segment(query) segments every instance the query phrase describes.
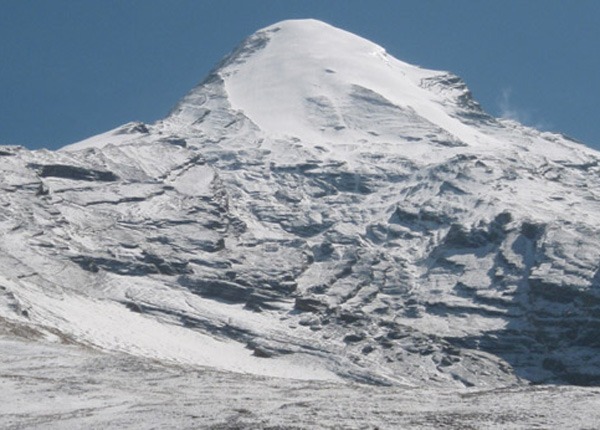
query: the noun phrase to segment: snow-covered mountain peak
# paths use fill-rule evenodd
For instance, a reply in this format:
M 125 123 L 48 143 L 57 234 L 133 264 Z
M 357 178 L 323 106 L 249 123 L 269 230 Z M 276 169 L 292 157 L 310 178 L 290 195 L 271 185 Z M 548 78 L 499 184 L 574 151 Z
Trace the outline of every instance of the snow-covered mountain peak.
M 3 321 L 75 342 L 166 361 L 275 376 L 398 383 L 490 386 L 518 382 L 519 377 L 540 381 L 600 382 L 597 333 L 600 328 L 600 217 L 600 154 L 559 136 L 487 116 L 472 98 L 464 82 L 450 73 L 425 70 L 394 59 L 376 44 L 318 21 L 284 21 L 251 35 L 183 99 L 168 117 L 153 124 L 130 123 L 55 152 L 0 148 L 0 331 Z
M 386 142 L 403 141 L 412 124 L 418 127 L 446 131 L 447 139 L 465 144 L 475 144 L 482 139 L 455 117 L 457 108 L 479 114 L 479 106 L 471 100 L 466 86 L 456 77 L 447 73 L 423 69 L 400 61 L 387 54 L 382 47 L 363 38 L 316 20 L 289 20 L 267 27 L 250 36 L 217 67 L 206 80 L 187 95 L 172 113 L 171 117 L 189 124 L 206 120 L 211 102 L 217 99 L 227 103 L 230 108 L 247 118 L 262 131 L 271 136 L 294 137 L 320 143 L 335 142 L 349 142 L 379 136 Z

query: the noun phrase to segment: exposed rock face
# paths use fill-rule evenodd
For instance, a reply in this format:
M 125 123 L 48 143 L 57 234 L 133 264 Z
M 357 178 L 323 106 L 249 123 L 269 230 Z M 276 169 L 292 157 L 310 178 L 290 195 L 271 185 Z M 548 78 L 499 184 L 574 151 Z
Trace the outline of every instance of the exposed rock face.
M 150 125 L 133 123 L 57 152 L 5 148 L 0 151 L 0 317 L 87 345 L 160 359 L 277 376 L 301 375 L 308 378 L 345 378 L 381 384 L 502 385 L 519 381 L 597 384 L 600 380 L 600 247 L 600 154 L 561 136 L 526 128 L 513 122 L 497 120 L 484 113 L 461 80 L 450 74 L 420 69 L 391 58 L 378 45 L 315 21 L 288 21 L 262 30 L 246 41 L 181 102 L 166 119 Z M 231 363 L 224 348 L 233 341 L 241 345 L 242 357 Z

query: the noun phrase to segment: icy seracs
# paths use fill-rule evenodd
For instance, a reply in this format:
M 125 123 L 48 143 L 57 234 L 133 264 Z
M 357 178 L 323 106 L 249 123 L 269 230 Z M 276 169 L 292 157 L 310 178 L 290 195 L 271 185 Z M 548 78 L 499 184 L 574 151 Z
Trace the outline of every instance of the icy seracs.
M 0 328 L 11 335 L 73 343 L 189 366 L 205 366 L 269 376 L 431 386 L 495 386 L 531 382 L 600 383 L 598 331 L 600 327 L 600 176 L 599 153 L 560 135 L 542 132 L 485 114 L 459 78 L 449 73 L 426 70 L 401 62 L 371 42 L 316 20 L 284 21 L 249 36 L 163 119 L 154 124 L 131 123 L 55 152 L 6 147 L 0 151 Z

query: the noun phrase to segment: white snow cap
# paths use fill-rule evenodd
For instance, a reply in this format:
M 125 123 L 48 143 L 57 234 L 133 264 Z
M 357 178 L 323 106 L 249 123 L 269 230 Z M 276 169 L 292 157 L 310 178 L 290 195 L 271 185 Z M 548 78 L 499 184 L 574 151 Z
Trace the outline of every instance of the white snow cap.
M 243 114 L 270 136 L 293 137 L 315 141 L 347 140 L 356 137 L 356 131 L 364 131 L 365 125 L 360 118 L 365 112 L 357 112 L 357 100 L 363 101 L 363 109 L 372 112 L 386 107 L 385 117 L 402 116 L 432 123 L 466 142 L 475 142 L 474 133 L 445 111 L 449 95 L 423 87 L 423 81 L 447 73 L 423 69 L 398 60 L 388 55 L 382 47 L 365 39 L 317 20 L 308 19 L 283 21 L 260 30 L 248 38 L 216 68 L 205 83 L 217 78 L 222 79 L 226 98 L 232 108 Z M 205 113 L 198 110 L 207 101 L 202 83 L 183 99 L 172 115 L 187 122 L 192 122 Z M 384 127 L 373 132 L 381 135 L 391 131 Z M 373 126 L 377 128 L 377 121 L 372 121 Z

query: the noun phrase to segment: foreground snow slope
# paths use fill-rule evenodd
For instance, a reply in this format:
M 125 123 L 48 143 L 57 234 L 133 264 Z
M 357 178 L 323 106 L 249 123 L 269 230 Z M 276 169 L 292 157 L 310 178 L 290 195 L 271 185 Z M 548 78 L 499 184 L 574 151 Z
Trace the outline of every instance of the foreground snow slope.
M 50 345 L 9 340 L 0 336 L 2 376 L 0 380 L 0 425 L 4 430 L 31 429 L 115 429 L 165 428 L 222 430 L 227 429 L 366 429 L 458 429 L 477 428 L 510 430 L 535 428 L 574 429 L 592 428 L 600 419 L 599 389 L 595 387 L 571 387 L 541 386 L 488 389 L 435 390 L 427 387 L 412 389 L 258 377 L 180 366 L 169 366 L 149 360 L 118 354 L 103 354 L 66 345 Z
M 452 74 L 421 69 L 393 59 L 380 46 L 316 20 L 285 21 L 251 35 L 173 109 L 169 116 L 154 124 L 132 123 L 55 152 L 6 147 L 0 151 L 0 293 L 1 323 L 20 327 L 17 333 L 95 347 L 188 366 L 209 366 L 230 371 L 303 379 L 346 380 L 396 385 L 497 386 L 528 381 L 597 384 L 600 380 L 597 332 L 600 327 L 599 154 L 560 135 L 540 132 L 510 121 L 495 119 L 483 112 L 462 81 Z

